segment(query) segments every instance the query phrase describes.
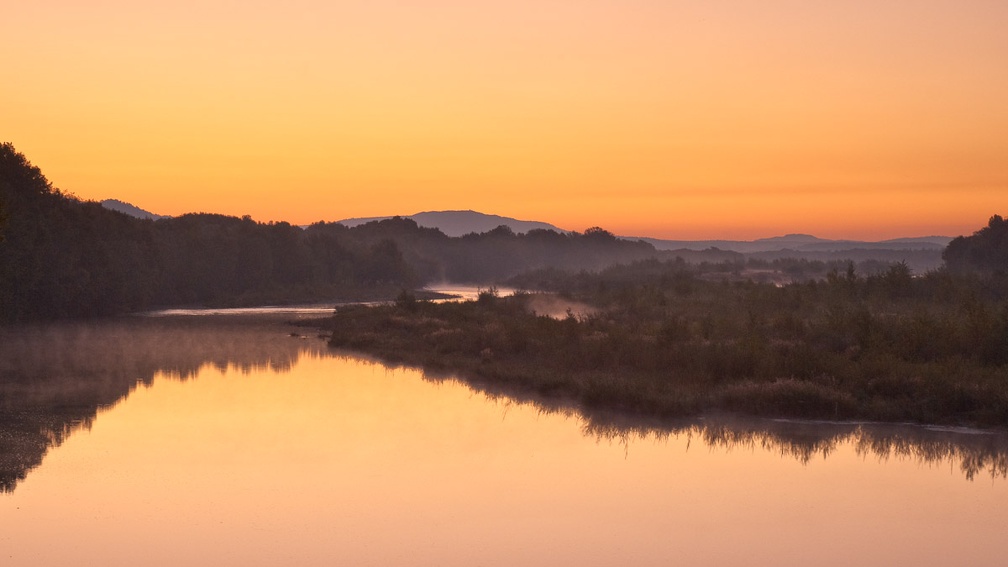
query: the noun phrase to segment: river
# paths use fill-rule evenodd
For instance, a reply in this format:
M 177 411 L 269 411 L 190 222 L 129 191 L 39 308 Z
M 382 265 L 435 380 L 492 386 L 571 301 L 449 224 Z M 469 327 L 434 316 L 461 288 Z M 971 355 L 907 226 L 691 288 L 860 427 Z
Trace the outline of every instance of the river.
M 288 326 L 260 315 L 132 317 L 91 323 L 66 323 L 0 329 L 0 565 L 86 565 L 1001 565 L 1008 554 L 1008 441 L 1003 434 L 954 429 L 714 418 L 678 423 L 641 422 L 614 415 L 585 415 L 573 409 L 411 369 L 393 368 L 346 353 L 332 352 L 309 328 Z

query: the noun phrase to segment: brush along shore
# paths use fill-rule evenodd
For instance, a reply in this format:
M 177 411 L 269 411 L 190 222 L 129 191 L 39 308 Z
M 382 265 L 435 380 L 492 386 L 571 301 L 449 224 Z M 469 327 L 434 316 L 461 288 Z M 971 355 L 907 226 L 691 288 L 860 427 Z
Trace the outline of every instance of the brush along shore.
M 544 396 L 564 398 L 588 408 L 608 409 L 649 416 L 682 417 L 711 412 L 730 412 L 756 416 L 840 420 L 848 419 L 996 427 L 1008 427 L 1008 303 L 988 288 L 940 273 L 912 279 L 903 265 L 872 278 L 833 275 L 826 281 L 778 286 L 748 282 L 706 282 L 671 265 L 625 277 L 626 273 L 579 274 L 557 284 L 561 297 L 592 306 L 591 312 L 550 318 L 535 311 L 543 296 L 526 292 L 503 298 L 490 291 L 482 293 L 477 301 L 435 304 L 404 294 L 392 305 L 341 307 L 325 325 L 331 336 L 329 346 L 366 353 L 386 361 L 506 385 Z

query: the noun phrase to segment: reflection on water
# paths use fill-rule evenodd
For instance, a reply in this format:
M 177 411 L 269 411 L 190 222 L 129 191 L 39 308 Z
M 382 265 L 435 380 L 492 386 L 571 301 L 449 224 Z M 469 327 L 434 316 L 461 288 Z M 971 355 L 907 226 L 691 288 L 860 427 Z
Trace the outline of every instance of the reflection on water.
M 273 318 L 223 317 L 129 318 L 93 323 L 72 323 L 0 329 L 0 491 L 12 491 L 31 469 L 39 465 L 49 449 L 62 443 L 74 431 L 91 428 L 98 410 L 116 405 L 139 385 L 150 387 L 155 374 L 184 381 L 208 365 L 222 372 L 232 368 L 246 374 L 255 370 L 289 371 L 302 356 L 333 356 L 320 338 L 306 336 L 306 328 L 284 326 Z M 570 408 L 487 385 L 468 385 L 494 399 L 533 405 L 541 412 L 578 417 L 583 435 L 600 440 L 666 440 L 671 437 L 685 437 L 715 448 L 758 448 L 806 463 L 819 456 L 826 458 L 847 444 L 860 455 L 913 460 L 926 463 L 953 462 L 970 481 L 982 473 L 999 479 L 1008 476 L 1008 435 L 969 430 L 894 425 L 763 420 L 717 417 L 681 422 L 647 422 L 610 414 L 577 414 Z M 436 383 L 446 378 L 426 377 Z
M 221 316 L 260 317 L 286 317 L 290 319 L 321 317 L 331 314 L 338 302 L 309 304 L 228 308 L 179 308 L 158 310 L 141 313 L 141 316 L 163 318 Z M 434 300 L 435 302 L 454 301 L 472 301 L 478 298 L 479 293 L 489 288 L 459 284 L 440 284 L 425 287 L 424 290 L 438 294 L 442 294 L 448 297 Z M 495 288 L 500 296 L 511 295 L 516 291 L 512 288 Z M 381 301 L 365 302 L 354 301 L 353 304 L 362 304 L 367 305 L 385 303 Z
M 680 423 L 634 421 L 612 414 L 583 415 L 570 408 L 487 387 L 385 366 L 326 350 L 323 340 L 275 322 L 229 317 L 124 320 L 0 330 L 0 506 L 0 543 L 5 565 L 148 564 L 613 565 L 995 564 L 1008 550 L 1002 531 L 1008 521 L 1005 435 L 914 427 L 712 418 Z
M 445 283 L 443 284 L 429 285 L 424 289 L 434 292 L 453 296 L 455 297 L 447 300 L 448 301 L 458 300 L 465 301 L 477 300 L 480 292 L 488 291 L 491 289 L 486 286 L 474 286 L 470 285 Z M 505 296 L 512 295 L 516 290 L 513 288 L 493 286 L 499 296 Z
M 186 309 L 180 308 L 151 311 L 140 314 L 149 317 L 169 317 L 192 316 L 196 317 L 215 316 L 287 316 L 292 318 L 309 317 L 321 317 L 331 314 L 334 309 L 334 304 L 319 304 L 315 305 L 273 306 L 230 308 L 192 308 Z
M 742 449 L 760 449 L 807 464 L 816 457 L 828 458 L 842 446 L 851 446 L 858 455 L 880 459 L 908 459 L 924 464 L 950 463 L 958 466 L 968 481 L 983 473 L 993 478 L 1008 478 L 1008 432 L 964 428 L 895 424 L 750 418 L 722 415 L 680 420 L 649 420 L 602 411 L 586 411 L 481 382 L 466 384 L 490 398 L 529 404 L 546 413 L 558 413 L 581 421 L 581 431 L 586 437 L 608 441 L 651 440 L 661 442 L 680 437 L 700 442 L 709 447 L 729 450 Z M 428 375 L 427 380 L 456 379 L 451 376 L 439 378 Z
M 287 329 L 274 321 L 240 317 L 163 318 L 151 319 L 137 317 L 88 323 L 65 323 L 0 329 L 0 491 L 11 491 L 27 472 L 39 464 L 49 448 L 60 445 L 66 437 L 81 428 L 89 429 L 99 409 L 112 406 L 127 396 L 139 385 L 149 386 L 157 373 L 183 380 L 193 377 L 205 364 L 223 370 L 233 366 L 246 373 L 257 369 L 288 370 L 304 353 L 317 353 L 326 347 L 321 340 L 303 337 L 304 329 Z
M 980 473 L 995 478 L 1008 478 L 1008 436 L 998 433 L 965 429 L 920 427 L 912 425 L 895 425 L 872 423 L 845 423 L 755 419 L 749 420 L 736 417 L 705 418 L 681 425 L 659 424 L 648 426 L 632 423 L 589 418 L 583 430 L 585 434 L 600 439 L 622 439 L 630 435 L 637 438 L 662 440 L 672 436 L 696 439 L 709 447 L 728 449 L 762 449 L 806 464 L 818 457 L 827 458 L 846 445 L 852 447 L 857 455 L 887 460 L 891 458 L 912 460 L 925 464 L 950 463 L 957 464 L 966 478 L 971 481 Z

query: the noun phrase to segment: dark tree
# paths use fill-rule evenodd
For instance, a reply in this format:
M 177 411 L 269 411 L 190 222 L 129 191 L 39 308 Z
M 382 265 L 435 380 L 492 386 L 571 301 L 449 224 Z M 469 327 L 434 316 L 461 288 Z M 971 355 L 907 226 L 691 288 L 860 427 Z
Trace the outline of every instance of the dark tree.
M 943 259 L 950 270 L 960 273 L 1001 274 L 1008 272 L 1008 222 L 999 215 L 995 215 L 990 218 L 987 226 L 982 228 L 970 236 L 960 236 L 951 241 L 943 253 Z
M 259 223 L 249 218 L 200 213 L 156 220 L 135 218 L 60 192 L 10 144 L 0 145 L 0 205 L 7 218 L 0 250 L 0 321 L 93 316 L 169 306 L 227 305 L 327 301 L 331 299 L 394 297 L 400 290 L 436 280 L 491 285 L 526 271 L 550 268 L 567 271 L 598 270 L 617 264 L 668 256 L 647 242 L 621 239 L 595 226 L 583 234 L 538 230 L 518 235 L 505 225 L 489 231 L 451 238 L 435 228 L 422 228 L 412 219 L 396 217 L 350 228 L 336 223 L 319 223 L 303 228 L 284 223 Z
M 328 300 L 354 293 L 393 294 L 418 282 L 393 241 L 379 247 L 369 239 L 356 243 L 344 227 L 312 227 L 309 231 L 284 223 L 257 223 L 251 219 L 209 214 L 192 214 L 158 220 L 138 219 L 59 192 L 11 143 L 0 146 L 0 200 L 6 220 L 0 251 L 0 322 L 102 315 L 176 305 L 227 305 Z
M 0 243 L 4 242 L 4 233 L 6 228 L 7 220 L 7 216 L 4 203 L 1 199 L 0 202 Z

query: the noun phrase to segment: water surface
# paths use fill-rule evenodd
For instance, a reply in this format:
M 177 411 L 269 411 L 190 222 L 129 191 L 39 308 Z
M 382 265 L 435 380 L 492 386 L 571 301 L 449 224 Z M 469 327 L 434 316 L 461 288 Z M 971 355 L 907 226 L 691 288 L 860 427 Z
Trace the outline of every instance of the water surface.
M 999 565 L 1008 550 L 1008 486 L 1005 436 L 981 432 L 870 425 L 716 419 L 677 423 L 641 423 L 610 415 L 587 416 L 460 383 L 333 352 L 304 329 L 236 317 L 166 318 L 0 330 L 0 488 L 0 550 L 4 565 L 278 565 L 851 565 Z
M 209 316 L 276 317 L 292 319 L 323 317 L 332 313 L 336 306 L 350 304 L 377 304 L 386 302 L 363 302 L 355 301 L 340 303 L 334 302 L 271 306 L 203 308 L 176 308 L 150 311 L 139 314 L 148 317 L 204 317 Z M 489 289 L 487 287 L 459 284 L 439 284 L 425 287 L 424 290 L 448 296 L 433 302 L 456 301 L 468 301 L 477 299 L 480 293 Z M 513 294 L 515 290 L 511 288 L 495 288 L 496 292 L 501 296 Z

